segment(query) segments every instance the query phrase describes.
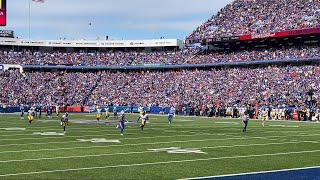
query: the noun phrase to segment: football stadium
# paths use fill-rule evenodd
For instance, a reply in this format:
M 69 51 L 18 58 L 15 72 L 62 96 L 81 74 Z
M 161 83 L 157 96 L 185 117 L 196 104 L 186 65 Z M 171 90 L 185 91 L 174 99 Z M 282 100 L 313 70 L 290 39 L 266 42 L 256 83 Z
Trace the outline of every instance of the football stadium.
M 228 180 L 253 179 L 266 180 L 275 179 L 320 180 L 320 73 L 320 2 L 316 0 L 238 0 L 230 1 L 200 24 L 182 39 L 161 37 L 157 39 L 112 39 L 107 36 L 103 39 L 42 39 L 30 37 L 30 7 L 35 7 L 30 3 L 45 4 L 47 0 L 29 0 L 29 38 L 19 38 L 13 30 L 8 30 L 10 6 L 11 1 L 1 0 L 0 19 L 1 28 L 0 35 L 0 179 L 153 179 L 157 180 L 184 179 L 207 179 Z

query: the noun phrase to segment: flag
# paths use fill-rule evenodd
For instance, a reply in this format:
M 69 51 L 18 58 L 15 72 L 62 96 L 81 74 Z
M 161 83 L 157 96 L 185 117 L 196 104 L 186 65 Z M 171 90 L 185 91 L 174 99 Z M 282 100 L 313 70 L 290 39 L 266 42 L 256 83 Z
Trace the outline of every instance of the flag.
M 35 2 L 43 3 L 46 1 L 44 0 L 31 0 Z

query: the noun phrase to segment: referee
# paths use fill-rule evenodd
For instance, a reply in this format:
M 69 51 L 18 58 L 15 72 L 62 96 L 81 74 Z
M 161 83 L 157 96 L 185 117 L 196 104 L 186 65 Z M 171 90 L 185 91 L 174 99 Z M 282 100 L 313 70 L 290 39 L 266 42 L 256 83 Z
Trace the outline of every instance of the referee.
M 242 118 L 242 120 L 244 125 L 243 132 L 245 132 L 248 124 L 249 118 L 249 114 L 248 116 L 247 112 L 245 112 Z

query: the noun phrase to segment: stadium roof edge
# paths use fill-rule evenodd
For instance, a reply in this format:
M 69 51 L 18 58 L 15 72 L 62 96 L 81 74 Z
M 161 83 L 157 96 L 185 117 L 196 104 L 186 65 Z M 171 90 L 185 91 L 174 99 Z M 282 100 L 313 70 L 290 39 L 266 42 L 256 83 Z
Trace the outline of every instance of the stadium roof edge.
M 177 39 L 160 39 L 138 40 L 35 40 L 29 39 L 7 38 L 0 38 L 0 46 L 19 46 L 42 47 L 68 47 L 75 48 L 79 47 L 86 48 L 92 47 L 99 48 L 122 48 L 155 47 L 184 47 L 184 41 Z

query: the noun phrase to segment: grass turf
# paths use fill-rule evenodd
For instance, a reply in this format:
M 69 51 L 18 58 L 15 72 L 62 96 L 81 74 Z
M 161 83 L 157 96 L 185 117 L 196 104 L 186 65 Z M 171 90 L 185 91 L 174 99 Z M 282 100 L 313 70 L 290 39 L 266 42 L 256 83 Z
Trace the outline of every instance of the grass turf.
M 247 132 L 242 132 L 242 122 L 238 119 L 205 118 L 177 116 L 173 120 L 173 124 L 169 125 L 166 116 L 150 115 L 150 123 L 147 124 L 143 133 L 140 132 L 139 124 L 131 123 L 126 124 L 124 136 L 120 136 L 120 130 L 115 128 L 116 123 L 96 123 L 95 114 L 71 114 L 69 124 L 66 135 L 52 134 L 47 135 L 33 134 L 49 132 L 64 133 L 58 118 L 49 119 L 45 117 L 41 119 L 35 118 L 30 126 L 26 119 L 21 120 L 19 114 L 0 114 L 0 179 L 173 179 L 220 175 L 284 169 L 315 166 L 320 166 L 320 144 L 318 140 L 320 133 L 320 124 L 311 122 L 273 121 L 268 121 L 263 128 L 260 120 L 250 120 L 248 125 Z M 93 140 L 119 140 L 121 143 L 111 142 L 82 142 L 79 140 Z M 128 115 L 127 120 L 135 122 L 138 116 L 137 114 Z M 6 128 L 27 128 L 25 129 L 8 129 Z M 163 150 L 163 148 L 171 148 L 171 150 Z

